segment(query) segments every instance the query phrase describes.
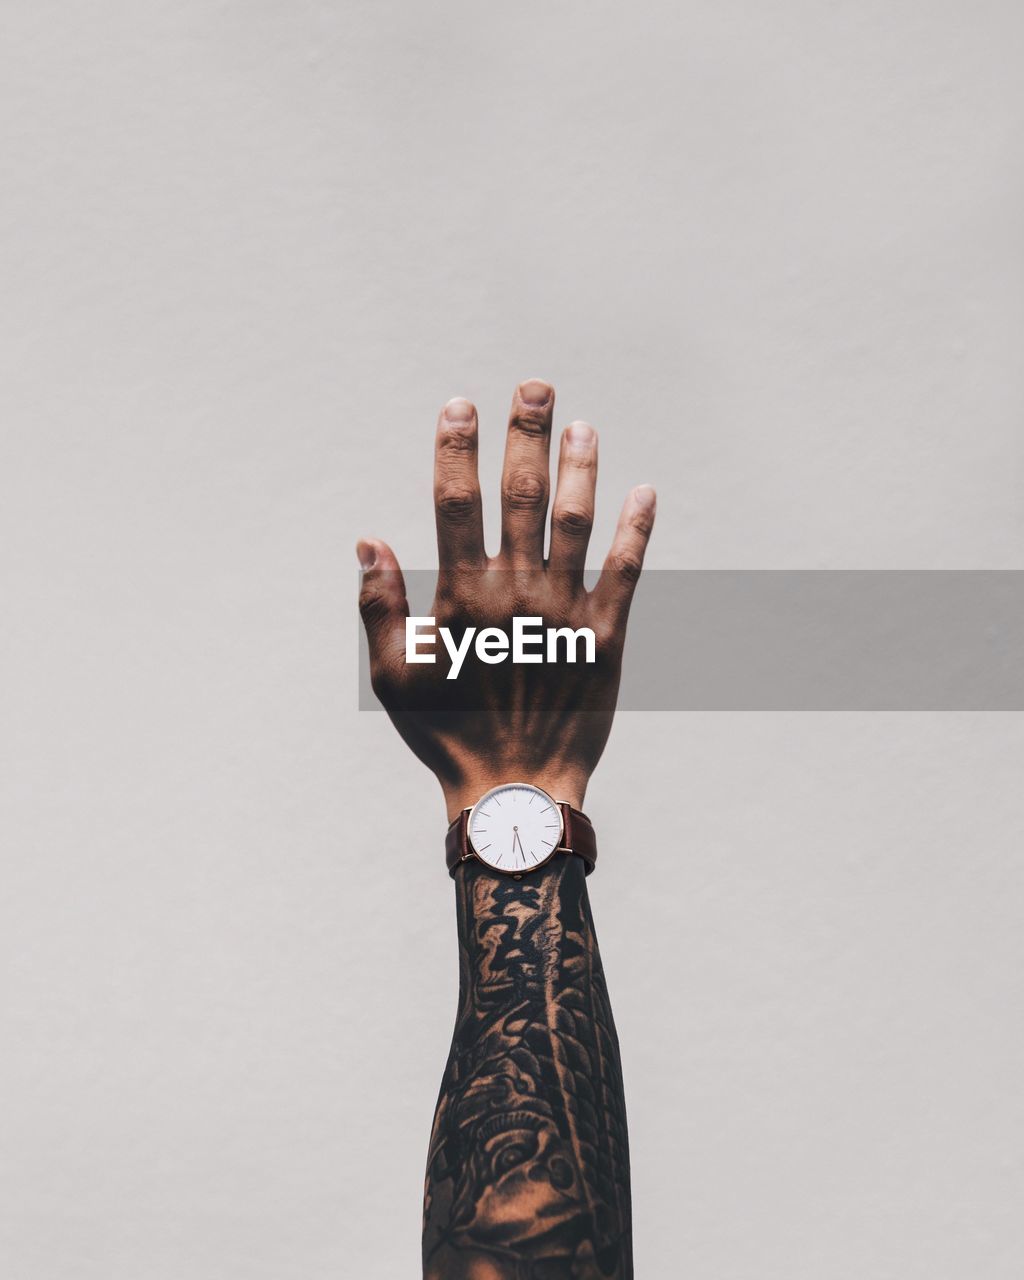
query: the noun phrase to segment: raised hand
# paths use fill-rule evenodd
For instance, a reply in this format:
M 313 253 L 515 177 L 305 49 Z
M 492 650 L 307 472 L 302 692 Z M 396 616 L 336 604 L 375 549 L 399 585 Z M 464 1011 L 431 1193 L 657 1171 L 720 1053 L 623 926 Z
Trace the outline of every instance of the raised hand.
M 585 560 L 593 521 L 598 453 L 596 431 L 586 422 L 573 422 L 562 432 L 547 560 L 543 554 L 549 495 L 549 455 L 554 403 L 554 388 L 535 379 L 518 386 L 511 407 L 501 483 L 502 527 L 499 554 L 490 558 L 485 551 L 477 458 L 478 424 L 475 406 L 461 397 L 449 401 L 438 418 L 433 476 L 440 572 L 431 616 L 458 636 L 468 626 L 510 629 L 513 617 L 542 617 L 546 626 L 593 630 L 596 643 L 595 664 L 488 665 L 468 661 L 456 681 L 448 680 L 443 647 L 433 665 L 406 662 L 408 610 L 404 580 L 395 553 L 382 540 L 362 540 L 356 548 L 363 571 L 360 606 L 368 638 L 373 686 L 405 741 L 439 778 L 451 817 L 497 782 L 523 778 L 578 808 L 606 742 L 614 714 L 628 612 L 655 516 L 655 490 L 642 484 L 628 494 L 600 577 L 592 592 L 584 587 Z

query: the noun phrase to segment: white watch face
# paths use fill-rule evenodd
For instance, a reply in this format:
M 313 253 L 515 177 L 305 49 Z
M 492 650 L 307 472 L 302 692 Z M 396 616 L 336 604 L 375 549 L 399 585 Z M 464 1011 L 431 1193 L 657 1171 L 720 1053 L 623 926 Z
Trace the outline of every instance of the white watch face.
M 520 874 L 546 863 L 560 845 L 562 834 L 562 813 L 550 796 L 541 789 L 526 783 L 510 783 L 490 789 L 474 806 L 469 815 L 468 834 L 473 849 L 481 860 L 494 869 L 509 874 Z

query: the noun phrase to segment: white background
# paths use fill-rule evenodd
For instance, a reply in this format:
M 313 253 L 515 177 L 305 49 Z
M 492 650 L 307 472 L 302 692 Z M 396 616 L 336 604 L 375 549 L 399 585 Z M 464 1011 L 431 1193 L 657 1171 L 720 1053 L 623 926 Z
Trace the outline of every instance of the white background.
M 1022 6 L 1010 0 L 509 5 L 188 0 L 67 4 L 7 2 L 0 41 L 0 556 L 2 564 L 0 1270 L 12 1280 L 397 1280 L 418 1275 L 420 1195 L 431 1113 L 454 1019 L 457 979 L 452 888 L 443 868 L 441 794 L 379 714 L 356 712 L 355 537 L 385 536 L 409 568 L 433 564 L 430 460 L 436 407 L 454 393 L 478 401 L 491 531 L 504 421 L 514 382 L 532 374 L 557 384 L 559 425 L 584 416 L 602 432 L 597 562 L 627 487 L 652 480 L 661 500 L 650 564 L 679 567 L 1024 568 L 1024 336 Z M 603 850 L 591 893 L 625 1051 L 639 1280 L 1016 1280 L 1024 1267 L 1023 717 L 1016 715 L 636 715 L 621 716 L 587 800 Z

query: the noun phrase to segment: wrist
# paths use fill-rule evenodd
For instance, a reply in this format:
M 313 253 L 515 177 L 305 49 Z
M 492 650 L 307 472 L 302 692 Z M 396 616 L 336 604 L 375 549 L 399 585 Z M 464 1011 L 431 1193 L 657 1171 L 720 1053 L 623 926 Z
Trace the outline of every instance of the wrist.
M 584 771 L 563 768 L 550 769 L 513 765 L 506 768 L 481 770 L 451 782 L 439 778 L 444 795 L 449 822 L 454 821 L 462 810 L 470 808 L 491 788 L 508 782 L 527 782 L 543 790 L 557 803 L 566 803 L 578 810 L 582 810 L 588 778 Z

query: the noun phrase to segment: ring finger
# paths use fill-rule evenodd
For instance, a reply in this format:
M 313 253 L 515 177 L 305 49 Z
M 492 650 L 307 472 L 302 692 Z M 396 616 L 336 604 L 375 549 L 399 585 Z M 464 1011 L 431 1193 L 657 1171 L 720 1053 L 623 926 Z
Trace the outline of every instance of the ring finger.
M 586 422 L 573 422 L 563 433 L 560 451 L 556 492 L 552 508 L 549 569 L 582 575 L 593 522 L 597 466 L 597 432 Z

